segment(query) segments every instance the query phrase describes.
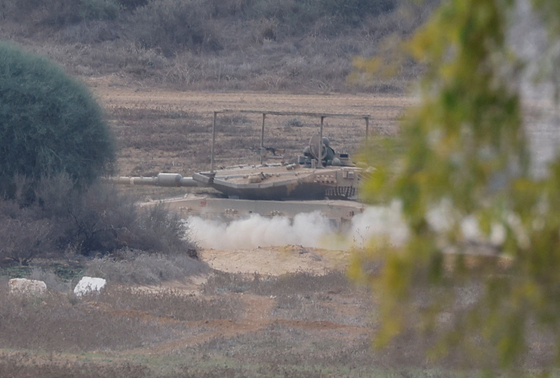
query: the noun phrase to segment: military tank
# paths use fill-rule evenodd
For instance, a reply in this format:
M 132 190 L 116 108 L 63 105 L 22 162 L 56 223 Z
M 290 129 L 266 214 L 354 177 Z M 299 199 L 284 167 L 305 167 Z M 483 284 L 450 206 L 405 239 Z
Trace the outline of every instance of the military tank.
M 205 187 L 212 188 L 222 194 L 218 197 L 188 194 L 180 198 L 174 198 L 161 201 L 171 209 L 180 212 L 182 216 L 198 215 L 208 218 L 216 217 L 229 219 L 255 213 L 265 216 L 281 216 L 294 217 L 297 213 L 319 211 L 325 216 L 337 222 L 343 223 L 349 220 L 356 214 L 364 211 L 365 205 L 358 203 L 358 188 L 364 172 L 352 162 L 349 155 L 333 149 L 328 138 L 323 136 L 323 122 L 326 117 L 347 116 L 365 118 L 367 137 L 369 116 L 362 116 L 343 114 L 327 114 L 263 112 L 263 122 L 261 134 L 260 164 L 231 166 L 216 170 L 214 164 L 215 127 L 217 114 L 225 112 L 214 112 L 210 171 L 198 172 L 189 177 L 184 177 L 178 173 L 160 173 L 154 177 L 120 177 L 110 179 L 114 183 L 128 185 L 146 185 L 166 187 Z M 319 116 L 321 120 L 320 131 L 312 137 L 302 150 L 302 154 L 291 160 L 285 160 L 282 150 L 264 146 L 265 119 L 267 114 Z M 154 203 L 142 204 L 148 207 Z

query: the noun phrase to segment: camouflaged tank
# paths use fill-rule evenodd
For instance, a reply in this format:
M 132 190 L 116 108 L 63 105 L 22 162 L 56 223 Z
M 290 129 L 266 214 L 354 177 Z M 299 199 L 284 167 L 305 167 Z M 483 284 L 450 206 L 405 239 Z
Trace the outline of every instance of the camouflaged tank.
M 144 185 L 150 185 L 166 187 L 174 186 L 199 187 L 211 187 L 222 193 L 228 198 L 254 200 L 314 200 L 333 199 L 356 200 L 361 177 L 361 169 L 355 166 L 350 160 L 348 154 L 338 153 L 331 147 L 328 139 L 315 134 L 304 149 L 303 154 L 293 161 L 278 163 L 266 163 L 255 165 L 239 165 L 213 171 L 195 173 L 192 177 L 184 177 L 177 173 L 161 173 L 154 177 L 122 177 L 111 180 L 119 184 Z M 324 141 L 321 146 L 320 140 Z
M 261 164 L 233 166 L 214 170 L 215 117 L 220 112 L 214 112 L 214 123 L 212 132 L 211 171 L 195 173 L 192 177 L 184 177 L 178 173 L 161 173 L 154 177 L 125 177 L 113 178 L 109 181 L 119 184 L 160 186 L 165 187 L 210 187 L 222 193 L 222 198 L 189 194 L 181 198 L 175 198 L 162 201 L 172 210 L 176 210 L 185 216 L 198 215 L 209 217 L 234 218 L 255 213 L 265 216 L 282 216 L 293 217 L 300 213 L 319 211 L 325 216 L 337 222 L 343 223 L 364 210 L 366 206 L 357 202 L 359 185 L 364 172 L 352 162 L 348 154 L 335 151 L 327 138 L 323 137 L 323 118 L 330 116 L 352 116 L 366 119 L 366 139 L 369 116 L 313 114 L 309 113 L 281 113 L 269 112 L 265 114 L 317 116 L 321 118 L 320 132 L 313 136 L 303 150 L 301 155 L 290 161 L 285 161 L 280 150 L 264 146 L 264 111 L 260 151 Z

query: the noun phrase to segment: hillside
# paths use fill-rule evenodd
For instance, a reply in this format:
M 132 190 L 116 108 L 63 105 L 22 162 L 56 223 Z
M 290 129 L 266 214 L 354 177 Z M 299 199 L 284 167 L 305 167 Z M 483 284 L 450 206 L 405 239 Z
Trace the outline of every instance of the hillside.
M 118 76 L 121 82 L 188 90 L 234 91 L 238 90 L 285 91 L 294 93 L 353 92 L 357 91 L 403 93 L 408 81 L 418 75 L 418 67 L 410 60 L 395 60 L 397 76 L 389 78 L 380 77 L 371 82 L 348 83 L 347 78 L 353 69 L 352 60 L 357 56 L 370 57 L 377 54 L 390 58 L 395 46 L 421 24 L 433 7 L 435 0 L 413 5 L 403 0 L 291 0 L 287 1 L 253 0 L 0 0 L 0 39 L 15 41 L 36 52 L 47 55 L 64 66 L 71 75 L 82 77 Z

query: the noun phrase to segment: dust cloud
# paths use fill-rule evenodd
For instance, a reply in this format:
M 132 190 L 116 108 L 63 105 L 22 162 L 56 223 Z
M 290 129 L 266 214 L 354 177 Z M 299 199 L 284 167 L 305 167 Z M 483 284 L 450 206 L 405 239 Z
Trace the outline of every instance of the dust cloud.
M 343 226 L 342 230 L 330 220 L 318 212 L 298 214 L 293 220 L 285 217 L 277 217 L 269 218 L 254 214 L 246 218 L 233 221 L 229 223 L 195 217 L 191 217 L 187 219 L 189 237 L 203 248 L 222 249 L 250 249 L 261 247 L 296 245 L 307 247 L 339 250 L 354 247 L 362 247 L 374 236 L 387 236 L 392 243 L 401 244 L 406 240 L 407 234 L 406 227 L 400 217 L 400 206 L 395 203 L 388 207 L 374 206 L 366 208 L 364 212 L 355 216 L 350 224 Z

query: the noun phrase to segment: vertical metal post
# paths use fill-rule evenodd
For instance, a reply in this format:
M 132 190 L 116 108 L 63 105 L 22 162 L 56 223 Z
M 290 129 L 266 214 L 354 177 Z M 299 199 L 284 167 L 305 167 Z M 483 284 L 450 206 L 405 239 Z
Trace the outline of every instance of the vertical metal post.
M 366 146 L 368 142 L 369 126 L 369 117 L 365 117 L 366 129 L 366 136 L 365 134 Z
M 217 113 L 215 110 L 213 113 L 212 133 L 212 137 L 211 154 L 211 173 L 214 173 L 215 144 L 216 130 L 216 123 Z
M 260 148 L 261 146 L 260 155 L 260 163 L 262 166 L 264 159 L 264 137 L 265 123 L 266 113 L 263 113 L 262 116 L 261 138 L 261 143 Z
M 320 131 L 320 136 L 319 147 L 318 156 L 319 164 L 318 166 L 322 168 L 323 166 L 322 159 L 323 139 L 323 132 L 324 116 L 321 116 Z

